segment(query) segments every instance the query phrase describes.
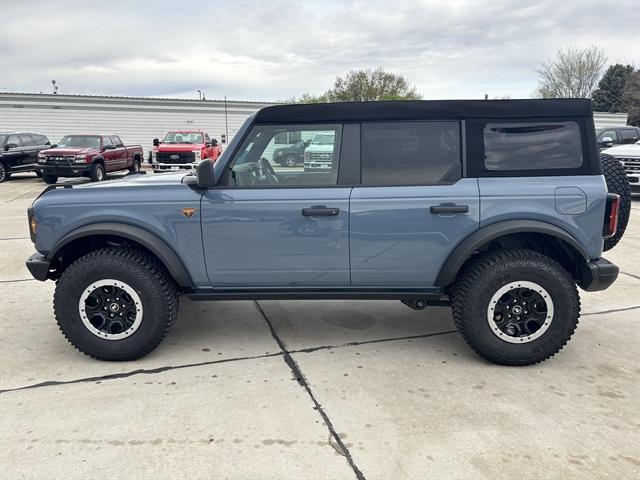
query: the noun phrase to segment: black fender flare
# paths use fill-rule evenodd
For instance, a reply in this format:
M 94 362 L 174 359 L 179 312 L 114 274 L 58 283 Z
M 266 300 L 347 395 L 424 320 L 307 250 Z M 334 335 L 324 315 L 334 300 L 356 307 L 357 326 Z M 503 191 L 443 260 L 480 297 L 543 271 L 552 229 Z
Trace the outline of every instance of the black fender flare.
M 172 248 L 164 241 L 154 234 L 142 228 L 123 223 L 111 222 L 104 222 L 86 225 L 78 228 L 63 236 L 46 256 L 47 260 L 53 260 L 62 249 L 71 242 L 83 238 L 98 235 L 107 235 L 125 238 L 141 245 L 153 253 L 167 269 L 179 286 L 187 288 L 193 286 L 192 280 L 184 264 Z
M 94 157 L 91 161 L 91 163 L 92 165 L 96 163 L 102 163 L 104 167 L 105 163 L 105 161 L 103 157 Z
M 451 252 L 441 268 L 435 283 L 438 286 L 443 287 L 451 284 L 462 266 L 478 248 L 494 239 L 510 234 L 521 233 L 539 233 L 551 236 L 564 241 L 584 258 L 585 262 L 589 262 L 589 255 L 585 248 L 569 233 L 563 229 L 547 222 L 532 220 L 508 220 L 494 223 L 479 229 L 468 236 Z

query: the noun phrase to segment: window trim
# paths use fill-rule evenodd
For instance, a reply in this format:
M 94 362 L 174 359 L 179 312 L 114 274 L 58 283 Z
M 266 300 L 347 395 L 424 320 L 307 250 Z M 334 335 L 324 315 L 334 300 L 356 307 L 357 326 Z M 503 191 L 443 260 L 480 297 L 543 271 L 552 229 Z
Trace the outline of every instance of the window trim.
M 465 129 L 465 121 L 460 119 L 430 119 L 428 120 L 406 120 L 398 121 L 390 120 L 368 121 L 360 123 L 360 180 L 357 186 L 362 187 L 412 187 L 445 186 L 452 185 L 458 182 L 466 176 L 466 142 L 464 141 Z M 385 184 L 364 183 L 362 179 L 364 142 L 363 126 L 367 124 L 377 124 L 380 123 L 386 124 L 401 123 L 457 123 L 458 127 L 460 156 L 459 158 L 460 166 L 460 177 L 454 180 L 445 181 L 441 181 L 433 183 L 401 183 Z
M 599 161 L 599 155 L 595 137 L 595 131 L 592 118 L 582 117 L 523 117 L 519 118 L 480 118 L 467 120 L 467 136 L 466 141 L 469 154 L 467 176 L 472 178 L 495 177 L 544 177 L 601 174 L 601 167 Z M 488 170 L 484 164 L 485 151 L 484 140 L 484 129 L 488 123 L 560 123 L 563 122 L 574 122 L 579 127 L 583 161 L 579 167 L 556 168 L 550 169 L 511 170 Z M 587 119 L 591 121 L 591 136 L 588 132 Z
M 275 189 L 308 189 L 331 188 L 344 188 L 351 185 L 340 184 L 341 178 L 342 151 L 344 123 L 340 122 L 336 123 L 326 123 L 315 123 L 303 124 L 299 123 L 285 124 L 267 124 L 255 123 L 251 124 L 234 150 L 225 165 L 223 171 L 216 182 L 216 186 L 208 188 L 208 190 L 219 190 L 223 189 L 244 190 Z M 289 184 L 258 185 L 256 186 L 240 186 L 228 184 L 229 174 L 236 158 L 239 154 L 246 141 L 251 135 L 254 129 L 263 127 L 284 128 L 296 128 L 301 131 L 319 129 L 335 129 L 337 140 L 334 151 L 339 151 L 337 177 L 335 185 L 311 185 Z

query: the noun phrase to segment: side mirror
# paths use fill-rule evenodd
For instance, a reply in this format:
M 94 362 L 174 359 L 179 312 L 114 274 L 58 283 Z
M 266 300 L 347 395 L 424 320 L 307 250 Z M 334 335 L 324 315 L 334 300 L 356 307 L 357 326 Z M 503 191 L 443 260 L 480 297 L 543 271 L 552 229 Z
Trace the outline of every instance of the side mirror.
M 216 181 L 214 169 L 214 162 L 209 159 L 205 159 L 198 164 L 196 168 L 196 172 L 197 182 L 200 187 L 207 188 L 213 187 L 216 185 Z
M 7 151 L 11 149 L 19 147 L 18 146 L 18 145 L 14 143 L 7 143 L 5 147 L 5 151 Z
M 156 147 L 160 145 L 160 142 L 158 138 L 154 138 L 153 141 L 153 146 L 157 146 Z
M 609 147 L 613 145 L 613 140 L 611 137 L 607 136 L 602 139 L 601 143 L 606 146 Z
M 217 138 L 216 140 L 215 138 L 211 140 L 211 145 L 213 146 L 217 146 L 218 144 Z
M 103 148 L 103 150 L 111 150 L 117 148 L 113 145 L 105 145 Z
M 58 145 L 56 144 L 52 144 L 47 147 L 49 148 L 57 148 Z

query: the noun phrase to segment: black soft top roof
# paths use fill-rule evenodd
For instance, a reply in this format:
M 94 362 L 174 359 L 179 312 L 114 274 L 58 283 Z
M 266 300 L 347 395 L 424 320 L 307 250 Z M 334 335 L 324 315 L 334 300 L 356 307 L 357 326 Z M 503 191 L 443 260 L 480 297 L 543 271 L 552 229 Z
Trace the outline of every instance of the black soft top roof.
M 324 122 L 342 122 L 388 120 L 437 120 L 479 118 L 519 118 L 542 117 L 577 117 L 592 116 L 592 108 L 590 99 L 525 99 L 521 100 L 456 100 L 406 101 L 353 102 L 318 104 L 301 104 L 269 106 L 258 111 L 253 123 L 270 124 Z

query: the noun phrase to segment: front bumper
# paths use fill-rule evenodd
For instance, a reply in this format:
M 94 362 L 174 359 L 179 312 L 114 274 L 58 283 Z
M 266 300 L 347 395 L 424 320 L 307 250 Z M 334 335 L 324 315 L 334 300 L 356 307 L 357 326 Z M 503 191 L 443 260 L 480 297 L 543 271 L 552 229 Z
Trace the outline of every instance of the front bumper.
M 40 253 L 36 252 L 27 259 L 26 264 L 29 271 L 35 280 L 44 281 L 50 278 L 50 273 L 51 261 L 45 258 L 45 256 Z
M 600 258 L 584 264 L 581 269 L 579 286 L 586 291 L 599 291 L 604 290 L 611 286 L 617 278 L 619 273 L 619 269 L 618 266 L 603 258 Z
M 198 163 L 176 164 L 172 164 L 154 163 L 152 164 L 154 172 L 172 171 L 187 170 L 191 170 L 197 167 Z
M 72 177 L 85 176 L 90 175 L 90 171 L 86 164 L 82 164 L 66 166 L 53 166 L 41 164 L 36 167 L 36 171 L 37 171 L 44 175 L 63 177 Z

